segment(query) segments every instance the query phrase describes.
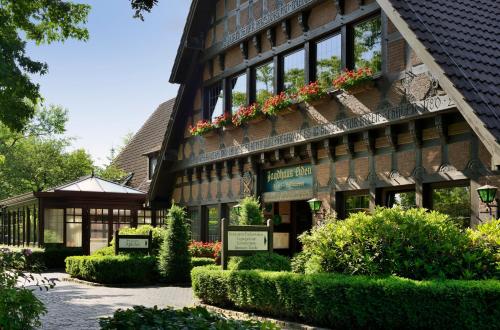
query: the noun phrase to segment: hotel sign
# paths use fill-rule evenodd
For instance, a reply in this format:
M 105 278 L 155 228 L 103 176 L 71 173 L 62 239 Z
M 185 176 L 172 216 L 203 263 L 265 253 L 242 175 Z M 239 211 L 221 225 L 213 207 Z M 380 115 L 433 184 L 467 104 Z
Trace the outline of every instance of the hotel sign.
M 143 251 L 149 253 L 151 248 L 152 240 L 152 231 L 150 231 L 148 235 L 120 235 L 118 229 L 115 233 L 115 254 L 118 255 L 120 251 L 137 252 Z
M 268 231 L 228 231 L 228 251 L 268 251 Z
M 318 140 L 381 125 L 385 125 L 404 120 L 413 119 L 425 114 L 438 112 L 456 107 L 454 102 L 448 95 L 439 95 L 412 103 L 406 103 L 376 112 L 372 112 L 361 115 L 319 125 L 262 139 L 256 140 L 246 143 L 204 153 L 200 155 L 178 163 L 178 167 L 189 167 L 240 156 L 264 151 L 286 145 L 294 145 Z M 178 168 L 173 168 L 173 170 L 178 170 Z
M 312 173 L 312 166 L 310 164 L 267 170 L 263 177 L 264 181 L 264 190 L 263 199 L 267 202 L 271 202 L 285 200 L 294 200 L 307 198 L 312 195 L 313 178 Z

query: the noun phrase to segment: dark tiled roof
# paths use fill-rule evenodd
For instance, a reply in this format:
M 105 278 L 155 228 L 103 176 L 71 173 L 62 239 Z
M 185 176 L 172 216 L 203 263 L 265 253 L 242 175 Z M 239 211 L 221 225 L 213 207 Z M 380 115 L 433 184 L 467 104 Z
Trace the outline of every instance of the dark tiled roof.
M 133 173 L 132 179 L 127 183 L 132 187 L 144 191 L 148 191 L 150 182 L 148 179 L 148 159 L 145 154 L 160 150 L 165 133 L 175 102 L 175 98 L 159 105 L 155 111 L 142 126 L 129 143 L 117 157 L 114 162 L 115 165 L 128 173 Z
M 484 124 L 499 142 L 500 140 L 500 0 L 494 0 L 389 0 L 397 11 L 444 72 Z

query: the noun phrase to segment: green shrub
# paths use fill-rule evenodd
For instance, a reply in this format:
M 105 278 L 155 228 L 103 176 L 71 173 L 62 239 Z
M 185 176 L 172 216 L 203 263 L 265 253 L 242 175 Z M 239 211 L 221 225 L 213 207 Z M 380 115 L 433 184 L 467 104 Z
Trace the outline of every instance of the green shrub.
M 94 251 L 91 255 L 94 256 L 110 256 L 115 255 L 115 247 L 113 246 L 107 246 L 105 247 L 104 247 Z
M 101 329 L 106 330 L 164 329 L 169 330 L 186 329 L 184 330 L 197 329 L 218 329 L 223 330 L 238 329 L 242 330 L 251 329 L 271 330 L 279 328 L 269 322 L 265 322 L 237 320 L 230 319 L 215 313 L 211 313 L 202 307 L 184 308 L 182 310 L 170 308 L 163 309 L 153 308 L 147 308 L 143 306 L 135 306 L 131 309 L 123 310 L 119 309 L 110 318 L 101 318 L 100 323 Z
M 189 237 L 188 228 L 186 224 L 186 213 L 184 209 L 177 205 L 173 204 L 167 215 L 168 228 L 166 234 L 158 259 L 158 267 L 162 280 L 168 283 L 189 283 L 191 266 L 191 257 L 188 249 L 189 241 Z
M 263 252 L 248 256 L 232 257 L 229 259 L 228 266 L 228 270 L 245 270 L 258 269 L 272 271 L 291 271 L 291 264 L 290 259 L 284 256 L 280 255 L 276 253 L 271 253 Z
M 428 212 L 424 209 L 377 208 L 372 215 L 361 213 L 354 214 L 344 221 L 329 220 L 324 225 L 313 228 L 310 233 L 305 233 L 300 237 L 303 247 L 302 261 L 306 261 L 304 267 L 306 273 L 328 272 L 367 275 L 395 275 L 415 279 L 448 278 L 469 279 L 493 278 L 498 276 L 494 253 L 486 248 L 484 241 L 478 238 L 474 244 L 469 236 L 449 220 L 447 216 L 436 212 Z
M 193 257 L 192 259 L 191 257 L 191 266 L 192 268 L 197 267 L 209 265 L 215 265 L 215 260 L 211 258 L 197 258 Z
M 296 273 L 305 273 L 305 266 L 307 262 L 309 257 L 306 253 L 302 252 L 298 252 L 300 253 L 295 254 L 292 259 L 291 262 L 292 271 Z
M 238 218 L 238 225 L 264 225 L 264 218 L 260 203 L 258 199 L 252 196 L 248 196 L 241 200 L 238 204 L 241 206 L 240 211 Z
M 141 284 L 152 283 L 157 279 L 156 260 L 154 256 L 143 256 L 120 255 L 116 256 L 80 256 L 68 257 L 66 260 L 66 271 L 70 276 L 84 280 L 105 284 Z
M 1 249 L 6 249 L 13 253 L 25 257 L 21 260 L 26 260 L 26 264 L 22 267 L 35 271 L 39 271 L 44 269 L 65 268 L 65 260 L 67 256 L 83 255 L 83 248 L 70 248 L 59 245 L 48 244 L 45 248 L 4 246 L 0 246 Z M 25 251 L 30 250 L 29 255 L 25 255 Z
M 243 271 L 224 271 L 206 267 L 199 267 L 192 270 L 193 289 L 196 296 L 206 303 L 222 306 L 234 306 L 245 311 L 253 312 L 298 320 L 335 329 L 404 329 L 495 329 L 500 321 L 500 282 L 495 280 L 472 281 L 448 280 L 422 282 L 396 277 L 379 277 L 353 276 L 334 274 L 298 274 L 287 272 Z
M 43 254 L 43 258 L 45 267 L 49 269 L 58 268 L 65 268 L 65 258 L 72 256 L 80 256 L 84 254 L 83 249 L 81 248 L 72 248 L 60 246 L 47 246 Z

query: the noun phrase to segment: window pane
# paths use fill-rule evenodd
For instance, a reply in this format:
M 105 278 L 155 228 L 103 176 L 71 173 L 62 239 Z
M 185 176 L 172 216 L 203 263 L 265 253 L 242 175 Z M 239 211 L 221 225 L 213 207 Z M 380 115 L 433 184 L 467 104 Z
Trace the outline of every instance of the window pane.
M 208 240 L 209 242 L 218 241 L 220 240 L 219 225 L 219 219 L 218 208 L 216 207 L 208 207 Z
M 369 67 L 375 72 L 381 71 L 381 23 L 380 16 L 379 16 L 354 26 L 354 33 L 355 34 L 354 41 L 354 59 L 356 68 Z
M 108 224 L 106 223 L 91 222 L 91 226 L 90 247 L 90 251 L 91 253 L 101 248 L 108 246 Z
M 223 114 L 224 113 L 223 104 L 223 97 L 222 80 L 207 89 L 207 95 L 206 93 L 208 110 L 207 116 L 208 115 L 210 119 L 214 119 L 214 118 Z
M 256 101 L 261 104 L 263 104 L 267 98 L 273 95 L 274 91 L 273 85 L 274 75 L 274 66 L 272 61 L 261 66 L 256 68 Z
M 340 34 L 332 36 L 317 43 L 317 60 L 316 69 L 317 79 L 320 84 L 324 86 L 331 86 L 334 77 L 340 73 L 342 64 L 341 61 L 341 36 Z
M 233 114 L 238 110 L 240 106 L 247 106 L 247 98 L 246 87 L 247 75 L 243 74 L 238 76 L 231 79 L 232 93 L 231 99 L 232 101 L 232 112 Z
M 44 222 L 45 220 L 44 229 L 44 243 L 63 243 L 64 218 L 64 209 L 44 209 Z
M 356 196 L 347 196 L 345 200 L 345 206 L 346 216 L 348 216 L 352 213 L 363 212 L 367 212 L 369 209 L 369 195 L 358 195 Z
M 416 201 L 415 196 L 416 196 L 414 191 L 408 191 L 406 192 L 390 192 L 387 197 L 387 206 L 390 207 L 400 206 L 404 209 L 407 209 L 416 207 Z
M 432 201 L 433 209 L 442 213 L 446 214 L 458 225 L 462 228 L 467 228 L 470 224 L 471 211 L 470 206 L 470 190 L 468 186 L 456 187 L 433 189 L 432 194 Z
M 151 156 L 149 159 L 149 179 L 151 179 L 154 173 L 157 163 L 157 156 Z
M 82 224 L 80 223 L 67 223 L 66 226 L 66 246 L 69 247 L 81 247 L 82 245 Z
M 305 84 L 305 74 L 304 69 L 305 53 L 303 49 L 295 52 L 284 57 L 284 90 L 296 91 L 300 88 Z
M 201 241 L 201 221 L 200 214 L 198 210 L 198 208 L 190 208 L 188 211 L 188 218 L 190 219 L 191 229 L 191 239 L 197 241 Z

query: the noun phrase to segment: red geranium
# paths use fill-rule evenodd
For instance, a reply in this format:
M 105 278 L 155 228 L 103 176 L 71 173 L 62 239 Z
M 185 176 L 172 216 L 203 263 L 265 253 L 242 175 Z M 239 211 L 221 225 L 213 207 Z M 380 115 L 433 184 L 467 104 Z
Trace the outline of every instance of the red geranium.
M 294 95 L 290 95 L 284 92 L 282 92 L 279 94 L 271 97 L 266 100 L 262 109 L 262 112 L 267 115 L 274 116 L 278 114 L 281 111 L 289 107 L 293 104 L 294 99 Z
M 231 119 L 229 115 L 230 114 L 225 113 L 223 114 L 218 116 L 213 119 L 212 123 L 215 128 L 220 128 L 226 126 L 230 123 L 231 123 Z
M 189 131 L 191 135 L 196 136 L 202 135 L 214 129 L 215 127 L 212 123 L 207 120 L 200 120 L 193 126 L 189 126 Z
M 367 81 L 371 81 L 373 78 L 373 73 L 371 68 L 366 67 L 364 68 L 360 68 L 356 70 L 344 70 L 333 82 L 334 87 L 338 89 L 342 89 L 347 90 L 351 88 L 359 85 Z
M 297 97 L 298 100 L 304 102 L 308 102 L 319 99 L 325 95 L 326 95 L 326 91 L 322 88 L 318 82 L 312 82 L 306 85 L 305 85 L 298 90 Z
M 235 126 L 240 126 L 246 122 L 250 121 L 250 120 L 254 119 L 260 115 L 262 115 L 262 112 L 258 103 L 254 103 L 248 106 L 241 106 L 235 114 L 233 115 L 232 122 Z

